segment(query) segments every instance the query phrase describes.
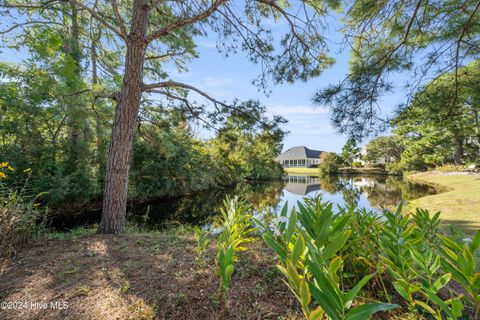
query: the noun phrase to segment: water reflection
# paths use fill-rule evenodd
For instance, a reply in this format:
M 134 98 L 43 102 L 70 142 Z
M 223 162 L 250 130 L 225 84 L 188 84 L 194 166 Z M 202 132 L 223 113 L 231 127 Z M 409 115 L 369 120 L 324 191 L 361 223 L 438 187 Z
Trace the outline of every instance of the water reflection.
M 191 195 L 148 202 L 140 204 L 131 202 L 128 209 L 128 219 L 152 228 L 156 228 L 185 223 L 203 225 L 213 221 L 218 214 L 226 195 L 233 196 L 237 195 L 248 202 L 257 210 L 261 211 L 269 209 L 276 210 L 284 205 L 288 200 L 290 208 L 305 197 L 321 193 L 324 199 L 340 205 L 355 205 L 369 210 L 395 206 L 402 200 L 411 200 L 427 194 L 435 194 L 435 189 L 429 186 L 411 183 L 399 177 L 391 176 L 350 176 L 340 175 L 312 176 L 292 175 L 285 177 L 283 181 L 279 181 L 259 183 L 242 183 L 231 189 L 203 192 Z M 84 214 L 59 217 L 51 223 L 56 229 L 70 229 L 76 226 L 97 223 L 100 219 L 101 207 L 90 210 L 85 210 Z
M 341 205 L 352 205 L 359 206 L 366 209 L 380 209 L 386 207 L 393 207 L 403 200 L 412 200 L 428 194 L 433 194 L 437 191 L 430 186 L 410 182 L 398 176 L 390 176 L 374 175 L 370 176 L 360 175 L 351 176 L 343 175 L 335 175 L 317 176 L 313 177 L 307 176 L 290 175 L 285 177 L 286 184 L 281 202 L 287 201 L 292 202 L 301 201 L 303 197 L 322 193 L 324 199 Z

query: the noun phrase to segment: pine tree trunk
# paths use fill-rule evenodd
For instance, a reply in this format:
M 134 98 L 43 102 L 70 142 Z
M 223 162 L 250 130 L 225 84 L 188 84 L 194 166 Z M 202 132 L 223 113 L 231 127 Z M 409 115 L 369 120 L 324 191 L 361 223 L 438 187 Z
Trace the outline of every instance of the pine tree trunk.
M 134 130 L 138 115 L 142 91 L 143 66 L 145 58 L 148 17 L 148 8 L 146 0 L 135 0 L 133 6 L 133 14 L 131 31 L 127 39 L 127 52 L 125 62 L 125 74 L 118 104 L 116 109 L 111 141 L 109 150 L 104 188 L 103 211 L 98 233 L 123 233 L 125 226 L 126 210 L 127 202 L 128 180 L 132 151 L 132 147 Z

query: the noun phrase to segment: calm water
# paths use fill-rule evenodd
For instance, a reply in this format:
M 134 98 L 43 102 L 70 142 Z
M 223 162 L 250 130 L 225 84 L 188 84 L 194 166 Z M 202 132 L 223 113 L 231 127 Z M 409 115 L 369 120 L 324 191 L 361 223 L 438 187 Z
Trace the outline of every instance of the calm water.
M 231 196 L 237 195 L 248 201 L 256 210 L 276 209 L 282 207 L 287 200 L 290 207 L 307 197 L 322 193 L 323 199 L 340 205 L 353 204 L 366 209 L 379 210 L 383 207 L 394 207 L 402 200 L 411 200 L 429 194 L 433 194 L 437 191 L 431 186 L 418 184 L 406 181 L 402 177 L 390 176 L 361 176 L 331 175 L 324 177 L 290 175 L 285 177 L 283 181 L 279 181 L 260 183 L 242 183 L 231 189 L 204 192 L 193 195 L 167 199 L 139 205 L 130 206 L 127 218 L 153 228 L 164 227 L 171 225 L 186 223 L 203 225 L 210 222 L 219 214 L 218 210 L 227 194 Z M 99 222 L 101 209 L 96 209 L 74 217 L 59 217 L 57 221 L 53 221 L 53 226 L 58 229 L 69 229 L 79 225 L 86 225 Z

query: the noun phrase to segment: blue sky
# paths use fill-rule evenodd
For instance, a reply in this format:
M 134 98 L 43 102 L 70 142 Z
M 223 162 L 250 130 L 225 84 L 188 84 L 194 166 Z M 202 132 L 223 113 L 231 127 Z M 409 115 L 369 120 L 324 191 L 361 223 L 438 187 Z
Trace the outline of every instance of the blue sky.
M 330 123 L 330 111 L 327 107 L 313 105 L 312 98 L 315 92 L 331 83 L 339 82 L 344 78 L 348 71 L 349 50 L 340 50 L 342 37 L 337 21 L 333 16 L 328 19 L 329 26 L 326 34 L 332 57 L 336 59 L 335 65 L 328 69 L 319 77 L 306 82 L 298 82 L 294 84 L 270 85 L 272 92 L 268 97 L 251 83 L 260 73 L 260 67 L 250 62 L 242 52 L 226 58 L 219 54 L 215 46 L 216 38 L 203 38 L 198 41 L 198 50 L 201 57 L 189 64 L 187 73 L 173 75 L 172 79 L 192 84 L 221 100 L 231 101 L 236 98 L 240 100 L 257 99 L 267 107 L 267 111 L 269 115 L 278 114 L 287 119 L 288 123 L 284 128 L 290 132 L 284 141 L 284 149 L 299 145 L 304 145 L 313 149 L 339 152 L 347 139 L 345 135 L 339 135 Z M 402 102 L 400 94 L 396 93 L 384 98 L 381 107 L 387 113 L 396 105 Z M 278 25 L 272 25 L 274 34 L 282 32 L 286 27 L 285 22 Z M 201 135 L 208 136 L 204 131 Z
M 319 77 L 306 82 L 298 82 L 294 84 L 270 85 L 271 93 L 268 97 L 251 83 L 260 73 L 260 67 L 254 64 L 241 52 L 226 58 L 217 51 L 215 36 L 197 39 L 199 58 L 188 64 L 188 71 L 183 73 L 176 72 L 170 64 L 165 67 L 173 80 L 188 83 L 197 87 L 218 99 L 230 102 L 236 99 L 240 100 L 257 99 L 266 106 L 269 115 L 279 114 L 288 120 L 285 129 L 290 132 L 284 141 L 284 149 L 299 145 L 304 145 L 313 149 L 339 152 L 348 137 L 336 133 L 330 122 L 330 110 L 326 107 L 313 105 L 312 100 L 315 91 L 328 85 L 342 80 L 348 72 L 349 50 L 340 50 L 342 35 L 339 31 L 338 17 L 327 17 L 328 29 L 325 33 L 332 57 L 336 59 L 336 63 Z M 383 101 L 381 108 L 387 112 L 394 106 L 402 102 L 402 95 L 397 93 L 387 97 Z M 25 58 L 25 53 L 7 50 L 2 52 L 2 61 L 19 62 Z M 271 27 L 274 35 L 283 34 L 287 29 L 287 25 L 284 20 L 276 23 L 269 21 L 265 22 Z M 200 129 L 200 136 L 207 137 L 211 134 Z

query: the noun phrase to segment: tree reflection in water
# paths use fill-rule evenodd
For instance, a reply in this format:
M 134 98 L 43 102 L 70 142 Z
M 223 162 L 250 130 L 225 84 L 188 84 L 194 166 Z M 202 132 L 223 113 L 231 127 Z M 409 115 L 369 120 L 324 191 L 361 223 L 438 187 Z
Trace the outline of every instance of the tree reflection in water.
M 305 197 L 322 194 L 324 199 L 339 205 L 357 205 L 368 210 L 395 206 L 402 200 L 411 200 L 427 194 L 434 194 L 436 190 L 432 187 L 408 182 L 401 177 L 393 176 L 348 176 L 344 175 L 304 176 L 296 175 L 294 176 L 286 176 L 283 181 L 277 181 L 257 183 L 248 182 L 240 183 L 236 187 L 228 189 L 202 192 L 185 196 L 163 199 L 140 204 L 130 203 L 127 217 L 129 221 L 142 224 L 147 228 L 162 228 L 177 224 L 198 224 L 203 225 L 213 222 L 223 204 L 226 195 L 233 196 L 237 195 L 251 204 L 253 208 L 259 211 L 278 211 L 288 200 L 290 208 Z M 100 216 L 101 207 L 72 217 L 59 217 L 57 226 L 54 219 L 51 225 L 57 229 L 70 229 L 77 226 L 98 223 Z

